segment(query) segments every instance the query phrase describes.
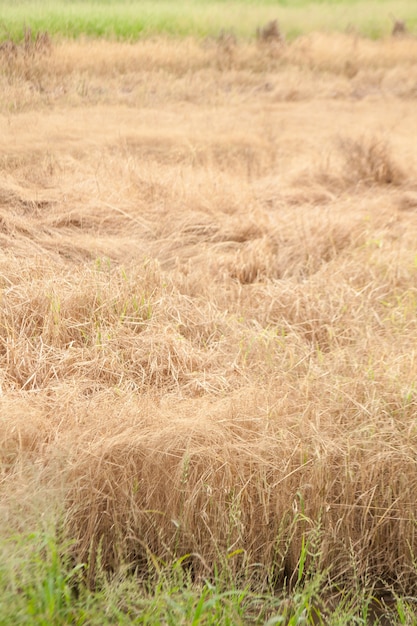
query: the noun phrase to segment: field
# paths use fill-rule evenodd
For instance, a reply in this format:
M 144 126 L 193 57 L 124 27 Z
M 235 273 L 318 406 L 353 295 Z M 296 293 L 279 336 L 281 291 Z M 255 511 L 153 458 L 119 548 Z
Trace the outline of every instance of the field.
M 254 39 L 256 27 L 274 19 L 279 19 L 285 26 L 285 34 L 289 41 L 300 35 L 318 31 L 339 32 L 354 31 L 372 38 L 384 37 L 390 34 L 394 19 L 405 20 L 410 30 L 415 33 L 417 29 L 417 17 L 414 0 L 191 0 L 176 2 L 169 0 L 37 0 L 0 0 L 0 39 L 11 36 L 15 39 L 22 37 L 22 25 L 30 25 L 34 31 L 47 30 L 51 35 L 67 38 L 83 36 L 100 37 L 121 40 L 135 40 L 139 37 L 165 34 L 171 36 L 217 37 L 221 30 L 232 31 L 235 35 L 248 39 Z
M 354 32 L 308 33 L 285 42 L 275 38 L 246 39 L 226 33 L 207 38 L 156 36 L 135 41 L 34 37 L 21 42 L 5 41 L 0 49 L 0 442 L 0 624 L 416 624 L 417 576 L 416 492 L 417 488 L 417 150 L 417 40 L 412 35 L 371 40 Z

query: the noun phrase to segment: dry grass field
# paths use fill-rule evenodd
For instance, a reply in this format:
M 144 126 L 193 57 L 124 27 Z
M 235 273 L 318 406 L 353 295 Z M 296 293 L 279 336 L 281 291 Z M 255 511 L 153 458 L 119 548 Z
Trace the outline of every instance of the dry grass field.
M 417 41 L 411 37 L 374 42 L 351 35 L 315 35 L 291 42 L 241 43 L 227 36 L 203 41 L 152 39 L 133 44 L 85 41 L 1 47 L 0 98 L 0 450 L 2 535 L 29 532 L 59 519 L 76 561 L 87 563 L 86 575 L 92 585 L 99 569 L 117 572 L 122 565 L 144 576 L 150 567 L 184 558 L 195 582 L 209 578 L 222 562 L 237 576 L 255 584 L 289 585 L 307 573 L 310 562 L 336 585 L 367 584 L 411 595 L 417 590 L 417 151 Z

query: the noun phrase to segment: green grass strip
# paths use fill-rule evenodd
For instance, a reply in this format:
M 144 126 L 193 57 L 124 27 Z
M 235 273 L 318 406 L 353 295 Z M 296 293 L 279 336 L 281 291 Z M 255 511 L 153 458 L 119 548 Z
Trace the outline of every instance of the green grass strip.
M 30 26 L 32 31 L 47 30 L 51 35 L 72 38 L 83 36 L 123 40 L 135 40 L 144 36 L 169 35 L 178 37 L 191 36 L 201 37 L 218 35 L 221 30 L 233 31 L 239 37 L 250 38 L 255 36 L 256 28 L 273 19 L 278 19 L 288 39 L 316 30 L 341 31 L 354 28 L 360 34 L 376 38 L 390 34 L 394 17 L 405 20 L 411 33 L 417 29 L 417 3 L 413 0 L 371 0 L 367 1 L 351 0 L 262 0 L 258 2 L 251 0 L 228 1 L 224 0 L 185 0 L 178 2 L 171 0 L 90 0 L 85 2 L 65 0 L 18 0 L 12 3 L 0 0 L 0 39 L 11 37 L 16 40 L 22 38 L 24 26 Z

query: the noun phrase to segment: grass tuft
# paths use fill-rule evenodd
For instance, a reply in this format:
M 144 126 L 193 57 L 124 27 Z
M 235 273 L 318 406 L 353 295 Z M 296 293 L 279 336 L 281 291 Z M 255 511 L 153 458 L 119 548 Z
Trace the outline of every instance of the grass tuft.
M 340 145 L 340 149 L 343 155 L 345 175 L 348 182 L 352 184 L 379 185 L 400 185 L 404 180 L 405 174 L 401 167 L 396 163 L 391 154 L 390 148 L 383 140 L 375 138 L 358 140 L 353 140 L 349 138 L 341 139 Z

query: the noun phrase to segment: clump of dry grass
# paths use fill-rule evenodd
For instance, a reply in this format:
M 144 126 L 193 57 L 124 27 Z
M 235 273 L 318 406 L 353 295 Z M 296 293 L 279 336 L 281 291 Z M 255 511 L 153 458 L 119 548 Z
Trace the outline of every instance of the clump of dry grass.
M 51 39 L 48 32 L 37 32 L 34 37 L 30 27 L 25 27 L 22 42 L 17 42 L 9 37 L 0 44 L 0 56 L 4 70 L 11 81 L 15 76 L 18 80 L 23 78 L 27 80 L 38 78 L 40 73 L 40 67 L 42 59 L 50 56 L 52 47 Z
M 328 154 L 322 157 L 311 181 L 311 175 L 307 176 L 308 186 L 314 185 L 314 179 L 330 193 L 339 193 L 343 190 L 352 189 L 374 188 L 377 186 L 399 188 L 406 181 L 407 175 L 405 169 L 398 161 L 391 146 L 383 136 L 366 136 L 357 137 L 337 137 L 334 142 L 336 150 L 329 149 Z M 323 198 L 323 190 L 320 194 Z
M 391 154 L 390 148 L 384 140 L 373 137 L 369 139 L 355 140 L 348 137 L 340 140 L 340 149 L 344 158 L 344 167 L 346 180 L 353 184 L 378 185 L 400 185 L 404 180 L 405 174 L 401 167 L 396 163 Z
M 393 19 L 392 37 L 400 37 L 404 36 L 408 34 L 408 30 L 407 28 L 404 20 L 401 20 L 394 18 Z
M 228 32 L 222 29 L 217 40 L 218 44 L 218 58 L 219 68 L 224 69 L 231 68 L 234 62 L 236 53 L 237 45 L 237 39 L 233 32 Z
M 31 27 L 25 27 L 23 34 L 23 41 L 19 44 L 10 37 L 4 40 L 0 46 L 0 52 L 5 55 L 6 59 L 11 57 L 15 58 L 19 56 L 30 57 L 34 58 L 37 55 L 41 55 L 51 51 L 51 39 L 47 31 L 37 33 L 33 38 Z
M 149 575 L 148 565 L 185 557 L 195 579 L 208 578 L 222 559 L 238 575 L 281 583 L 297 575 L 302 546 L 311 545 L 310 558 L 342 586 L 358 576 L 364 581 L 383 581 L 409 592 L 416 586 L 414 525 L 416 362 L 412 347 L 416 338 L 415 215 L 415 150 L 410 128 L 415 106 L 406 97 L 399 103 L 380 90 L 359 98 L 352 94 L 361 85 L 373 89 L 367 72 L 377 68 L 383 85 L 399 85 L 405 58 L 413 73 L 413 43 L 357 41 L 356 77 L 347 77 L 345 39 L 319 36 L 288 45 L 279 60 L 271 60 L 259 45 L 237 43 L 228 66 L 218 64 L 219 42 L 66 43 L 55 44 L 48 59 L 39 58 L 44 90 L 33 90 L 13 107 L 28 85 L 16 74 L 2 93 L 0 155 L 0 377 L 1 505 L 8 527 L 20 529 L 40 511 L 39 494 L 53 493 L 76 559 L 88 562 L 91 584 L 100 564 L 112 571 L 125 564 L 142 576 Z M 334 157 L 334 140 L 344 127 L 340 150 Z
M 415 466 L 410 457 L 413 447 L 393 445 L 391 426 L 388 442 L 384 411 L 378 416 L 367 400 L 350 418 L 322 415 L 318 429 L 318 412 L 313 406 L 300 418 L 295 408 L 275 393 L 268 398 L 271 408 L 266 414 L 254 390 L 248 390 L 242 400 L 214 405 L 211 409 L 204 404 L 186 408 L 181 418 L 165 415 L 160 421 L 159 412 L 139 418 L 136 424 L 114 437 L 100 440 L 76 462 L 71 473 L 72 488 L 69 495 L 71 537 L 78 537 L 77 552 L 83 561 L 100 549 L 100 558 L 108 567 L 115 568 L 122 562 L 141 567 L 155 559 L 162 562 L 191 554 L 194 577 L 207 576 L 221 559 L 240 551 L 234 562 L 236 569 L 256 563 L 262 577 L 273 571 L 278 580 L 296 571 L 301 548 L 301 538 L 320 530 L 320 554 L 323 567 L 332 566 L 332 575 L 341 578 L 357 575 L 407 585 L 414 580 L 413 560 L 416 548 L 413 529 L 415 521 L 409 514 L 416 482 Z M 157 431 L 152 425 L 156 419 L 159 425 Z
M 278 24 L 278 20 L 272 20 L 264 26 L 262 28 L 258 27 L 256 32 L 258 41 L 261 43 L 268 43 L 275 42 L 284 43 L 284 37 L 280 29 Z

